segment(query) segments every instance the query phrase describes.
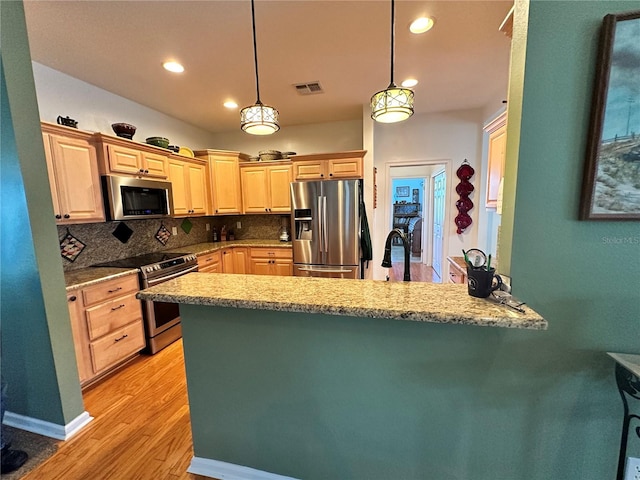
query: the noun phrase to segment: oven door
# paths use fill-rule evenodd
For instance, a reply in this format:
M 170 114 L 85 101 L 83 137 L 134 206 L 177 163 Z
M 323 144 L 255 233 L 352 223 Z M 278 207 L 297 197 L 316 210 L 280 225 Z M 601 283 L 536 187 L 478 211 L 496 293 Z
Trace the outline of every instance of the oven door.
M 148 337 L 153 338 L 180 323 L 179 308 L 178 304 L 161 302 L 144 301 L 146 332 Z M 198 270 L 198 265 L 193 265 L 191 267 L 169 275 L 144 280 L 144 288 L 148 288 L 178 277 Z

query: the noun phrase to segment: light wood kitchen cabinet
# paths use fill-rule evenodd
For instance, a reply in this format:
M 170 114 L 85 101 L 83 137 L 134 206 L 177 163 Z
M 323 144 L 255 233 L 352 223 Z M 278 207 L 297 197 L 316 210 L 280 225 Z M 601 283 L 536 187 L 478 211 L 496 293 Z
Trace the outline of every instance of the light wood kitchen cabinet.
M 122 174 L 153 178 L 164 179 L 168 178 L 168 155 L 164 149 L 122 138 L 96 133 L 93 140 L 97 146 L 100 169 L 100 174 Z
M 95 146 L 90 143 L 91 134 L 69 127 L 63 127 L 42 122 L 42 126 L 44 147 L 56 224 L 92 223 L 105 221 L 105 215 L 101 192 L 96 151 Z
M 81 385 L 86 386 L 122 364 L 134 356 L 145 347 L 145 338 L 141 302 L 134 297 L 139 290 L 137 275 L 129 276 L 105 281 L 85 288 L 72 291 L 67 294 L 79 375 Z
M 293 275 L 293 265 L 292 250 L 289 248 L 277 248 L 251 247 L 251 273 L 258 275 L 265 275 L 288 276 Z
M 222 269 L 221 268 L 221 254 L 220 251 L 199 255 L 197 258 L 198 266 L 198 272 L 207 273 L 220 273 Z
M 296 156 L 292 159 L 293 167 L 293 176 L 296 181 L 305 180 L 359 179 L 363 178 L 363 158 L 367 151 L 349 151 L 341 152 L 320 154 L 300 155 Z
M 281 162 L 270 165 L 258 165 L 254 163 L 240 166 L 241 176 L 243 209 L 244 213 L 287 213 L 291 211 L 290 192 L 290 183 L 292 179 L 292 166 L 290 162 Z
M 463 257 L 446 257 L 449 264 L 449 282 L 452 283 L 462 284 L 466 284 L 467 280 L 467 275 L 466 268 Z
M 194 152 L 196 158 L 202 159 L 208 161 L 209 181 L 211 188 L 211 213 L 219 215 L 222 214 L 238 214 L 242 213 L 242 203 L 241 184 L 239 166 L 240 160 L 248 162 L 249 156 L 239 152 L 216 150 L 207 149 L 209 150 L 199 150 Z
M 507 130 L 506 117 L 506 111 L 484 127 L 485 131 L 489 134 L 488 145 L 488 161 L 486 199 L 486 208 L 491 209 L 497 208 L 497 204 L 500 182 L 504 175 L 506 152 L 506 134 Z
M 208 212 L 208 203 L 207 186 L 208 176 L 205 162 L 199 161 L 186 161 L 180 158 L 171 157 L 169 160 L 169 179 L 172 184 L 172 191 L 175 216 L 200 215 L 206 215 Z
M 250 273 L 249 247 L 233 247 L 231 248 L 226 248 L 221 251 L 222 272 L 226 273 L 243 274 Z

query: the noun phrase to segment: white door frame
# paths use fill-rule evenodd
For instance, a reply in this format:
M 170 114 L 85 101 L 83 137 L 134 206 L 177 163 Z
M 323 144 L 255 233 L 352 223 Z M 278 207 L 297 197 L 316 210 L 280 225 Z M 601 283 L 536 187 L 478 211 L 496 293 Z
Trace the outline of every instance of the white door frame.
M 441 261 L 443 266 L 443 279 L 446 272 L 445 271 L 447 263 L 446 260 L 448 253 L 452 205 L 451 200 L 453 163 L 453 159 L 434 159 L 430 160 L 394 161 L 385 162 L 386 189 L 387 195 L 382 199 L 385 213 L 385 225 L 392 225 L 393 209 L 391 197 L 393 179 L 390 173 L 394 167 L 420 167 L 440 165 L 444 165 L 444 169 L 446 176 L 445 209 L 445 213 L 443 235 L 443 248 Z M 433 215 L 432 211 L 433 195 L 432 174 L 424 177 L 429 179 L 429 193 L 430 199 L 429 226 L 428 233 L 432 234 L 432 227 Z M 430 238 L 425 236 L 424 226 L 425 222 L 423 220 L 423 237 L 426 241 Z M 432 248 L 430 240 L 428 243 L 429 256 Z M 411 176 L 404 175 L 399 178 L 411 178 Z M 424 264 L 425 253 L 423 250 L 423 262 Z M 422 178 L 423 176 L 418 175 L 414 178 Z

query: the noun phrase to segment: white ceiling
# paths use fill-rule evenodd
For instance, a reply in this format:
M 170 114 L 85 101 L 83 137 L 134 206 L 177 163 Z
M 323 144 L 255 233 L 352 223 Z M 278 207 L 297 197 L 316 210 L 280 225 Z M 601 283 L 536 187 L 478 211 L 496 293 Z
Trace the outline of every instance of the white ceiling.
M 213 132 L 238 131 L 239 111 L 225 109 L 222 102 L 233 98 L 242 108 L 256 101 L 250 6 L 250 0 L 166 1 L 24 1 L 30 45 L 33 60 L 111 92 Z M 286 126 L 362 118 L 362 105 L 367 105 L 372 94 L 387 87 L 390 80 L 390 1 L 370 0 L 257 0 L 255 5 L 261 101 L 279 109 L 281 126 Z M 415 87 L 416 113 L 481 108 L 507 92 L 510 39 L 497 30 L 513 4 L 509 1 L 397 0 L 396 9 L 395 83 L 412 75 L 421 82 Z M 411 20 L 425 14 L 436 18 L 433 30 L 417 36 L 407 31 Z M 301 97 L 292 85 L 318 80 L 326 93 Z M 167 59 L 179 60 L 187 69 L 182 75 L 170 74 L 160 66 Z

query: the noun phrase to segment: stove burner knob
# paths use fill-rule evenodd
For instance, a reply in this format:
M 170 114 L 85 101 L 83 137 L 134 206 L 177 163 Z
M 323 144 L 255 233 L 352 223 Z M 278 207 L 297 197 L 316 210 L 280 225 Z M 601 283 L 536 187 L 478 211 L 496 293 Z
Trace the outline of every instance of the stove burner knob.
M 160 266 L 159 265 L 155 265 L 154 268 L 156 270 L 160 270 Z

